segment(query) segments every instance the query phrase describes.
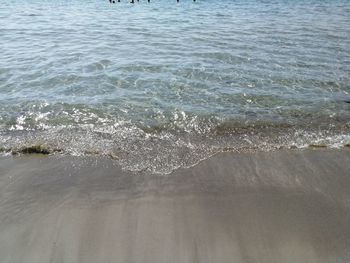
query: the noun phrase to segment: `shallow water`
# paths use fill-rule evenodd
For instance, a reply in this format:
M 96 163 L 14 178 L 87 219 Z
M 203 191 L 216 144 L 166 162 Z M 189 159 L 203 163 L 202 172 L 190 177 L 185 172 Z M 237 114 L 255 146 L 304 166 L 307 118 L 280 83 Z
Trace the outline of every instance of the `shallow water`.
M 179 167 L 189 166 L 219 151 L 271 150 L 282 147 L 305 147 L 311 145 L 342 147 L 350 142 L 350 88 L 350 2 L 338 0 L 330 1 L 256 1 L 193 1 L 183 0 L 177 5 L 175 1 L 163 0 L 130 4 L 125 1 L 113 5 L 105 1 L 68 1 L 21 0 L 4 2 L 0 6 L 0 147 L 6 151 L 34 145 L 43 145 L 49 149 L 76 155 L 89 154 L 108 155 L 117 160 L 127 170 L 147 170 L 158 173 L 167 173 Z

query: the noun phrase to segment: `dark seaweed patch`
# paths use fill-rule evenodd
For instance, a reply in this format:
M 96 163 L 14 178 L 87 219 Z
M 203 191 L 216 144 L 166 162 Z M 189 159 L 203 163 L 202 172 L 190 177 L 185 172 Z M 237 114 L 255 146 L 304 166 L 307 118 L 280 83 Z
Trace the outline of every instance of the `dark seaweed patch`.
M 312 148 L 327 148 L 327 145 L 323 144 L 310 144 L 309 147 Z
M 13 155 L 22 154 L 40 154 L 47 155 L 56 152 L 60 152 L 63 150 L 59 149 L 51 149 L 47 147 L 40 145 L 32 145 L 34 146 L 29 146 L 21 148 L 22 149 L 13 150 L 11 151 Z

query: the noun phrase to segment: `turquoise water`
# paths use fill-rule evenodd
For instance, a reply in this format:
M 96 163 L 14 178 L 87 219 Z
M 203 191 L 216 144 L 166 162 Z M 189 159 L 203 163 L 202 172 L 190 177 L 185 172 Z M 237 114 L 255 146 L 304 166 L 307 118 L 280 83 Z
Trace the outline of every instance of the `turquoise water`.
M 183 0 L 178 4 L 171 0 L 142 1 L 133 5 L 126 2 L 111 4 L 107 1 L 81 1 L 20 0 L 3 2 L 0 6 L 0 147 L 5 151 L 36 145 L 43 145 L 52 151 L 57 150 L 64 154 L 82 155 L 89 154 L 111 156 L 127 170 L 146 170 L 158 173 L 167 173 L 177 168 L 189 166 L 217 152 L 226 150 L 235 151 L 273 150 L 279 148 L 306 147 L 313 144 L 342 147 L 350 143 L 350 82 L 350 1 L 332 0 L 319 1 L 227 0 L 219 1 Z

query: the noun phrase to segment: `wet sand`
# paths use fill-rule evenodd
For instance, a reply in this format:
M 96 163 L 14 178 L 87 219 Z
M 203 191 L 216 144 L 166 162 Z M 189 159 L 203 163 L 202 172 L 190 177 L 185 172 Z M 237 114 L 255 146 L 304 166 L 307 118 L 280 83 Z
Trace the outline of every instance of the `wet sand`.
M 90 262 L 192 262 L 264 262 L 268 263 L 295 262 L 350 262 L 350 149 L 338 150 L 301 150 L 248 154 L 221 153 L 189 169 L 180 169 L 169 175 L 164 176 L 124 172 L 109 159 L 51 156 L 0 157 L 0 261 L 5 263 Z

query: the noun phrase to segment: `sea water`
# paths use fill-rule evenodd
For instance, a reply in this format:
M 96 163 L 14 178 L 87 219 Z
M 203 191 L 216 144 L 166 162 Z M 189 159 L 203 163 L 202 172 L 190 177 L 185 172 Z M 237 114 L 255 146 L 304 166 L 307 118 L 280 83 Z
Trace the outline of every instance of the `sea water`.
M 153 0 L 149 3 L 144 0 L 130 4 L 125 0 L 112 4 L 103 0 L 18 0 L 1 2 L 0 9 L 0 147 L 3 152 L 14 152 L 33 146 L 45 147 L 48 152 L 64 154 L 110 156 L 126 170 L 168 173 L 177 168 L 190 166 L 220 151 L 267 151 L 282 148 L 299 148 L 312 146 L 345 147 L 350 141 L 350 0 L 198 0 L 194 2 L 190 0 Z

